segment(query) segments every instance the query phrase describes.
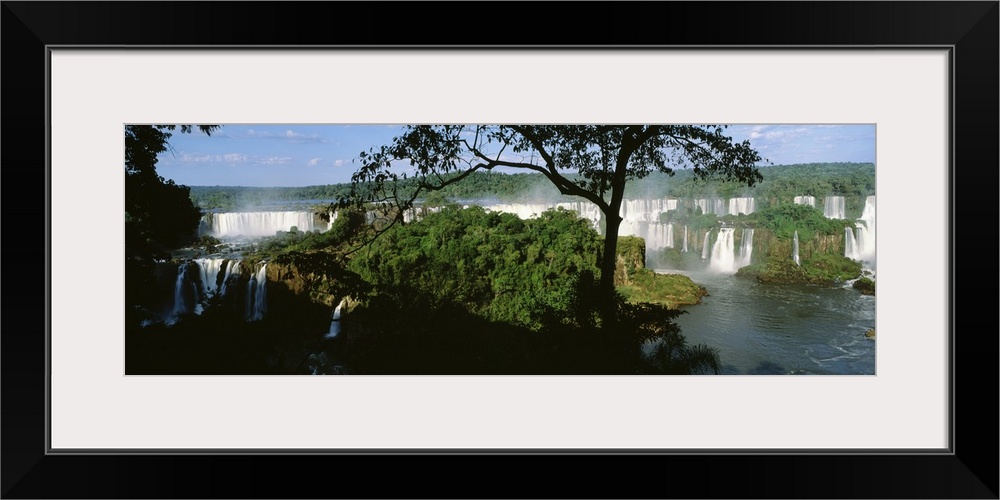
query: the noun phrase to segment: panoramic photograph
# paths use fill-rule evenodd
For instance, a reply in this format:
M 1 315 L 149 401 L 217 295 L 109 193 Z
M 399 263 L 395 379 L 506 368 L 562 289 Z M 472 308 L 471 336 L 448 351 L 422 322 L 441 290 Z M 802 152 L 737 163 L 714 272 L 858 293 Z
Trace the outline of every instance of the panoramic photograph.
M 876 375 L 876 128 L 874 124 L 420 125 L 392 124 L 133 124 L 124 126 L 125 202 L 125 375 Z

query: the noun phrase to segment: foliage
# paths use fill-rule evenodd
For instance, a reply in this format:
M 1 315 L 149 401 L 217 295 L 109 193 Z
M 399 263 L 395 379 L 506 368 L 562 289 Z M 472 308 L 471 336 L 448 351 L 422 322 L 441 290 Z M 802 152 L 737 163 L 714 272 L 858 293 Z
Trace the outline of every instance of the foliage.
M 619 257 L 619 261 L 616 270 L 615 285 L 617 286 L 628 281 L 628 279 L 636 270 L 644 268 L 646 259 L 645 239 L 635 236 L 625 236 L 618 238 L 617 252 Z
M 352 177 L 352 193 L 346 204 L 364 206 L 373 203 L 383 208 L 385 217 L 397 223 L 402 217 L 401 212 L 411 207 L 424 191 L 436 191 L 461 181 L 478 171 L 488 171 L 499 166 L 542 174 L 561 194 L 583 198 L 595 204 L 604 215 L 605 242 L 601 258 L 600 289 L 608 304 L 614 293 L 614 278 L 617 255 L 615 250 L 621 219 L 619 214 L 627 182 L 658 172 L 672 174 L 675 168 L 689 167 L 697 179 L 720 178 L 753 186 L 762 179 L 756 165 L 763 160 L 747 141 L 736 144 L 724 132 L 725 126 L 657 125 L 586 125 L 574 126 L 532 125 L 465 126 L 460 125 L 420 125 L 408 127 L 390 143 L 360 153 L 361 166 Z M 607 323 L 615 321 L 615 312 L 608 305 L 601 311 Z M 411 173 L 401 173 L 393 166 L 400 161 L 409 162 Z
M 833 254 L 814 254 L 810 259 L 803 259 L 802 264 L 812 283 L 825 284 L 838 284 L 848 280 L 858 278 L 861 274 L 861 263 L 850 259 L 841 255 Z
M 561 209 L 546 211 L 538 219 L 522 220 L 511 214 L 489 212 L 479 207 L 465 209 L 449 206 L 414 223 L 394 227 L 353 257 L 349 268 L 373 284 L 377 293 L 415 310 L 439 310 L 456 307 L 492 321 L 508 322 L 535 330 L 551 324 L 588 324 L 593 322 L 586 312 L 588 297 L 593 295 L 593 281 L 601 272 L 596 265 L 601 246 L 600 238 L 586 220 L 580 218 L 573 212 Z
M 630 278 L 629 283 L 618 287 L 618 291 L 630 302 L 637 302 L 661 304 L 669 308 L 676 308 L 681 305 L 692 305 L 700 303 L 703 296 L 707 295 L 707 289 L 693 282 L 689 277 L 678 274 L 659 274 L 647 268 L 643 268 L 635 271 Z
M 640 344 L 652 343 L 654 347 L 651 355 L 644 357 L 639 373 L 650 374 L 685 374 L 720 373 L 721 363 L 718 350 L 701 344 L 689 346 L 679 327 L 674 320 L 686 311 L 671 309 L 659 304 L 639 303 L 624 303 L 620 306 L 621 325 L 624 331 L 630 332 Z
M 865 277 L 861 277 L 854 282 L 852 286 L 863 294 L 868 295 L 875 295 L 875 282 L 869 278 Z
M 191 203 L 188 187 L 179 185 L 158 175 L 156 171 L 157 156 L 170 148 L 168 141 L 177 125 L 126 125 L 125 130 L 125 209 L 124 213 L 126 297 L 126 308 L 130 309 L 153 300 L 150 291 L 154 289 L 153 264 L 155 258 L 165 258 L 167 250 L 195 240 L 195 234 L 201 215 L 200 211 Z M 202 132 L 210 135 L 219 126 L 204 125 L 196 127 Z M 191 133 L 194 127 L 190 125 L 180 125 L 181 133 Z
M 815 254 L 812 258 L 801 260 L 801 266 L 795 264 L 790 257 L 769 256 L 763 264 L 756 264 L 744 267 L 737 271 L 736 276 L 752 278 L 764 283 L 791 284 L 807 284 L 832 285 L 856 278 L 861 275 L 861 263 L 839 255 L 827 254 Z
M 749 225 L 770 229 L 777 238 L 791 240 L 797 231 L 800 244 L 810 241 L 820 234 L 829 235 L 843 235 L 845 227 L 854 227 L 854 221 L 826 218 L 821 210 L 806 205 L 788 204 L 783 204 L 762 209 L 742 218 Z
M 840 162 L 781 165 L 760 167 L 762 181 L 751 187 L 732 181 L 698 179 L 691 171 L 681 170 L 668 181 L 667 176 L 653 174 L 631 186 L 632 192 L 646 197 L 707 198 L 717 197 L 724 198 L 751 196 L 756 198 L 758 209 L 773 205 L 788 203 L 796 196 L 804 195 L 817 197 L 817 203 L 822 204 L 824 196 L 846 196 L 846 210 L 848 218 L 858 218 L 862 212 L 866 196 L 875 195 L 875 165 L 871 163 L 850 163 Z

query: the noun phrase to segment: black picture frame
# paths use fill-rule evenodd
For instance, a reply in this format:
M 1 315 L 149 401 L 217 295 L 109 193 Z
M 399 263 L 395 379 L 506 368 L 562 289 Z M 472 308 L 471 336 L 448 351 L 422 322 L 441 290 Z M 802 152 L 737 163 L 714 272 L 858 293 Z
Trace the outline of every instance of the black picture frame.
M 9 498 L 169 497 L 459 497 L 918 498 L 998 498 L 996 373 L 997 369 L 996 260 L 969 256 L 990 255 L 993 237 L 983 243 L 981 227 L 991 228 L 998 186 L 998 87 L 1000 4 L 993 2 L 727 2 L 557 3 L 544 10 L 537 4 L 448 3 L 92 2 L 2 2 L 3 147 L 0 153 L 6 181 L 3 308 L 2 361 L 2 497 Z M 47 275 L 40 279 L 49 249 L 37 222 L 47 215 L 46 46 L 191 46 L 492 45 L 499 44 L 538 46 L 767 46 L 952 47 L 953 145 L 951 231 L 952 451 L 945 454 L 593 454 L 418 454 L 300 455 L 178 454 L 52 455 L 46 453 Z M 507 28 L 519 24 L 534 28 L 517 34 Z M 636 425 L 656 425 L 655 421 L 637 415 Z M 385 480 L 366 480 L 373 469 Z M 548 15 L 570 8 L 574 15 Z M 466 20 L 455 30 L 454 15 Z

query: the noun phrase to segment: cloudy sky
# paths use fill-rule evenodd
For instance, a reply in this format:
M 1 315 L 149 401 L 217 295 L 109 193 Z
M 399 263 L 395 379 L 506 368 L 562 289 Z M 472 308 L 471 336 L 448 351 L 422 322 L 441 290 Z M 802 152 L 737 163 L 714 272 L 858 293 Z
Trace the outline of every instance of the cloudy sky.
M 190 134 L 175 133 L 170 140 L 170 149 L 159 157 L 157 172 L 164 177 L 185 185 L 274 186 L 305 186 L 348 182 L 358 165 L 352 162 L 360 152 L 377 145 L 388 144 L 401 127 L 384 125 L 225 125 L 210 136 L 197 132 Z M 875 125 L 733 125 L 726 130 L 736 141 L 749 140 L 762 156 L 775 165 L 818 162 L 875 162 Z

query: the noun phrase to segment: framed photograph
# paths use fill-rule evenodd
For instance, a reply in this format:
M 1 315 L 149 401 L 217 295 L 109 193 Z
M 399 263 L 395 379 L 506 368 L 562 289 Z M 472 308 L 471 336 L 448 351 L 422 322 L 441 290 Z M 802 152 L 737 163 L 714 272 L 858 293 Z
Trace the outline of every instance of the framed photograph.
M 345 479 L 336 496 L 445 496 L 455 488 L 421 481 L 439 464 L 485 485 L 476 496 L 883 497 L 997 498 L 997 468 L 977 456 L 996 456 L 996 431 L 975 422 L 996 422 L 995 392 L 972 394 L 970 381 L 995 380 L 995 316 L 958 303 L 958 290 L 996 291 L 971 276 L 990 275 L 986 258 L 972 274 L 968 224 L 997 194 L 998 3 L 760 4 L 634 4 L 627 13 L 614 4 L 582 4 L 578 10 L 594 29 L 611 22 L 615 46 L 595 35 L 569 45 L 449 45 L 409 22 L 447 9 L 428 5 L 329 4 L 337 27 L 365 20 L 330 37 L 300 35 L 324 30 L 318 4 L 109 4 L 4 2 L 5 136 L 8 187 L 35 185 L 45 198 L 8 196 L 5 255 L 8 265 L 7 319 L 30 313 L 46 319 L 40 329 L 9 326 L 3 337 L 4 409 L 3 497 L 100 496 L 330 496 L 326 483 L 298 486 L 241 470 L 290 463 L 308 477 L 351 476 L 372 465 L 389 465 L 396 479 L 375 485 Z M 275 188 L 418 176 L 443 180 L 459 171 L 422 170 L 378 157 L 378 146 L 405 132 L 400 125 L 465 124 L 464 130 L 433 129 L 477 147 L 480 135 L 536 146 L 579 124 L 626 133 L 710 138 L 715 123 L 781 165 L 828 163 L 786 175 L 829 184 L 850 176 L 854 184 L 789 194 L 773 189 L 655 194 L 676 204 L 624 222 L 617 234 L 644 238 L 645 268 L 688 260 L 716 278 L 754 267 L 758 282 L 776 279 L 759 251 L 782 255 L 780 274 L 829 272 L 849 304 L 811 290 L 783 296 L 719 302 L 679 328 L 693 342 L 722 343 L 722 363 L 712 371 L 728 376 L 676 376 L 665 364 L 547 371 L 527 353 L 513 361 L 494 343 L 468 359 L 414 343 L 405 349 L 358 346 L 363 336 L 350 319 L 408 316 L 415 323 L 451 316 L 420 316 L 424 303 L 392 309 L 363 308 L 334 286 L 307 292 L 315 308 L 282 317 L 272 301 L 284 299 L 271 284 L 305 268 L 305 261 L 283 261 L 275 243 L 239 243 L 237 236 L 273 234 L 295 250 L 348 227 L 344 210 L 314 219 L 315 208 L 233 208 L 220 186 Z M 132 234 L 130 206 L 162 197 L 128 177 L 143 151 L 162 154 L 149 183 L 200 187 L 185 193 L 201 205 L 201 245 L 185 257 L 149 253 L 166 274 L 160 316 L 133 315 L 153 281 L 136 283 L 131 249 L 150 242 L 149 232 Z M 422 273 L 359 259 L 350 262 L 398 306 Z M 535 314 L 494 300 L 489 313 L 529 331 L 562 331 L 544 322 L 560 305 Z M 310 324 L 319 308 L 322 338 L 290 352 L 266 339 Z M 743 358 L 716 333 L 725 327 L 746 336 L 742 343 L 797 355 Z M 662 32 L 662 19 L 709 19 L 755 23 L 754 34 L 713 24 Z M 596 479 L 569 486 L 543 472 L 563 462 Z M 470 154 L 497 161 L 498 170 L 543 164 L 472 147 Z M 526 343 L 544 352 L 588 353 L 583 343 Z M 20 224 L 30 214 L 44 214 L 44 238 L 25 235 Z M 424 195 L 414 192 L 401 209 L 438 213 Z M 750 325 L 779 323 L 786 344 L 776 344 Z M 720 170 L 757 162 L 731 148 Z M 817 218 L 811 225 L 780 226 L 792 210 Z M 864 296 L 856 280 L 877 276 L 878 297 Z M 815 341 L 814 336 L 852 328 L 857 338 Z M 227 299 L 246 331 L 220 320 Z M 579 234 L 609 229 L 600 216 L 588 227 L 584 208 Z M 489 323 L 470 319 L 462 328 L 489 336 Z M 830 271 L 834 260 L 857 264 L 854 274 Z M 286 146 L 309 142 L 318 148 L 304 157 Z M 425 290 L 447 294 L 454 283 L 443 279 Z M 498 201 L 487 214 L 523 209 Z M 506 23 L 525 19 L 507 10 L 494 16 Z M 626 466 L 633 479 L 598 472 Z M 555 234 L 570 235 L 570 222 L 555 220 Z M 507 475 L 524 473 L 524 484 L 500 484 Z M 171 134 L 159 149 L 146 147 L 162 132 Z M 431 135 L 409 136 L 421 151 Z M 385 39 L 370 36 L 373 27 L 394 33 Z M 540 124 L 538 130 L 504 126 L 517 123 Z M 678 473 L 700 486 L 675 484 Z M 719 482 L 712 470 L 740 479 Z M 552 289 L 523 289 L 536 298 Z M 36 283 L 35 294 L 12 291 Z M 827 147 L 838 155 L 807 155 Z M 204 341 L 218 331 L 225 342 Z M 634 285 L 633 297 L 652 292 Z

